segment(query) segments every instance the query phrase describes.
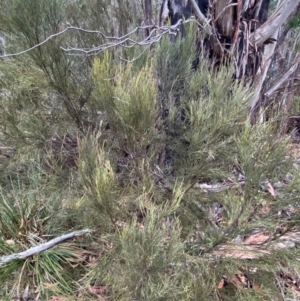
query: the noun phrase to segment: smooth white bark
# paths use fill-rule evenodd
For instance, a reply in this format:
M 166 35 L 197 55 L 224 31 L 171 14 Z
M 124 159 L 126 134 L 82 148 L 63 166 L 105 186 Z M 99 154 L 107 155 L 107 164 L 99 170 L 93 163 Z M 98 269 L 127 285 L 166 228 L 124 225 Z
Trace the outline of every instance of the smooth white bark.
M 22 252 L 9 255 L 0 257 L 0 267 L 9 262 L 17 259 L 22 260 L 41 252 L 53 247 L 54 246 L 68 239 L 83 235 L 92 231 L 88 229 L 84 229 L 86 230 L 76 231 L 62 235 L 47 242 L 31 248 L 27 250 Z

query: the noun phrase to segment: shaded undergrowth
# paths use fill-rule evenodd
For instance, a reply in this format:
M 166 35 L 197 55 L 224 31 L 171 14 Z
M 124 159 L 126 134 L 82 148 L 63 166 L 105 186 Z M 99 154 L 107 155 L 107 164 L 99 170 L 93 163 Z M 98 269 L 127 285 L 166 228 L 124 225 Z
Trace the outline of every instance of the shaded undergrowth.
M 73 82 L 72 72 L 80 78 L 80 69 L 66 57 L 55 59 L 55 53 L 51 56 L 58 69 L 47 71 L 37 63 L 41 58 L 30 57 L 24 62 L 12 59 L 4 61 L 0 80 L 2 93 L 0 107 L 1 151 L 6 154 L 1 157 L 0 244 L 1 255 L 18 252 L 75 229 L 92 228 L 92 236 L 82 237 L 21 261 L 15 261 L 0 267 L 1 298 L 32 296 L 46 298 L 58 294 L 90 300 L 92 288 L 102 288 L 98 294 L 105 300 L 266 300 L 284 294 L 288 297 L 291 292 L 280 288 L 278 272 L 296 274 L 299 252 L 296 243 L 292 249 L 273 250 L 247 260 L 222 254 L 222 247 L 241 243 L 253 234 L 263 233 L 270 238 L 262 248 L 268 250 L 268 243 L 278 241 L 283 234 L 298 231 L 298 189 L 299 177 L 288 154 L 288 138 L 277 134 L 278 115 L 264 123 L 251 126 L 248 119 L 247 102 L 251 94 L 246 83 L 233 83 L 231 66 L 213 70 L 205 57 L 201 58 L 198 69 L 194 71 L 190 67 L 196 55 L 194 29 L 190 27 L 183 42 L 180 38 L 173 44 L 166 38 L 153 50 L 131 64 L 125 63 L 106 53 L 93 60 L 89 73 L 89 83 L 84 83 L 85 90 Z M 64 67 L 72 73 L 65 72 L 65 86 L 58 86 L 59 80 L 55 74 Z M 80 103 L 80 96 L 90 90 L 85 103 Z M 247 283 L 234 281 L 236 276 L 248 278 Z M 27 69 L 27 76 L 23 76 L 23 69 Z M 227 284 L 219 285 L 226 278 Z M 67 64 L 58 66 L 62 60 Z M 128 52 L 129 57 L 137 54 Z

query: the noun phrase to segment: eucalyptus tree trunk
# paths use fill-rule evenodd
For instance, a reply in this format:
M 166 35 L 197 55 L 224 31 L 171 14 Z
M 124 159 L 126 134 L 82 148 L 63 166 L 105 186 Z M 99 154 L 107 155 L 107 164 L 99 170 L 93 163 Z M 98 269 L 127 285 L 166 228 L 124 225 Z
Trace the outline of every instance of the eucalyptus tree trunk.
M 153 25 L 153 17 L 152 4 L 152 0 L 144 0 L 144 6 L 145 24 L 146 26 Z M 150 29 L 148 27 L 145 31 L 146 37 L 148 37 L 150 33 Z

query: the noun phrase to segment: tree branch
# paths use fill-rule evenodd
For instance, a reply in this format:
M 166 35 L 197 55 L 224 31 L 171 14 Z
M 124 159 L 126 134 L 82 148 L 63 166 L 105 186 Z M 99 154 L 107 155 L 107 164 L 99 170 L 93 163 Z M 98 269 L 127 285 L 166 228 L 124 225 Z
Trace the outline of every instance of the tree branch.
M 91 30 L 85 29 L 78 27 L 73 26 L 68 23 L 66 28 L 60 32 L 55 34 L 51 35 L 42 42 L 20 52 L 2 55 L 1 58 L 7 58 L 21 55 L 41 46 L 46 43 L 53 38 L 61 35 L 65 33 L 70 30 L 72 30 L 85 33 L 101 35 L 108 42 L 102 45 L 91 48 L 82 48 L 70 47 L 66 48 L 61 46 L 60 48 L 64 51 L 71 55 L 96 55 L 103 51 L 119 46 L 125 48 L 131 48 L 135 46 L 144 46 L 148 47 L 154 44 L 158 43 L 165 34 L 176 35 L 180 26 L 191 22 L 195 22 L 198 26 L 202 25 L 194 19 L 184 20 L 180 19 L 177 23 L 171 26 L 158 26 L 154 25 L 142 26 L 138 26 L 134 29 L 128 33 L 123 36 L 119 37 L 115 36 L 109 36 L 105 35 L 102 31 L 96 30 Z M 151 30 L 149 36 L 139 41 L 132 38 L 132 35 L 136 33 L 140 29 L 144 30 L 148 29 Z
M 65 29 L 55 34 L 50 35 L 50 36 L 40 43 L 33 46 L 34 47 L 29 48 L 17 53 L 10 54 L 6 54 L 0 55 L 0 57 L 5 58 L 16 56 L 18 56 L 26 53 L 32 50 L 41 46 L 53 38 L 54 38 L 63 34 L 71 28 L 67 26 Z
M 76 48 L 67 48 L 61 47 L 62 50 L 71 54 L 76 55 L 80 54 L 91 55 L 96 55 L 106 50 L 119 46 L 125 48 L 131 48 L 137 46 L 144 46 L 148 47 L 154 44 L 158 43 L 165 34 L 176 35 L 180 26 L 187 23 L 194 22 L 201 26 L 201 24 L 195 20 L 191 19 L 183 21 L 180 19 L 176 24 L 169 26 L 161 26 L 161 27 L 153 25 L 147 26 L 139 26 L 134 29 L 126 35 L 119 37 L 110 37 L 106 35 L 100 31 L 91 31 L 76 27 L 71 26 L 68 28 L 84 32 L 91 33 L 96 33 L 102 35 L 106 40 L 111 41 L 102 45 L 90 49 Z M 147 29 L 151 29 L 149 36 L 140 41 L 134 40 L 131 36 L 139 29 Z
M 51 248 L 56 245 L 68 239 L 83 235 L 92 231 L 88 229 L 84 229 L 86 230 L 76 231 L 62 235 L 47 242 L 31 248 L 27 250 L 22 252 L 9 255 L 0 257 L 0 267 L 11 261 L 18 259 L 20 260 L 25 259 L 36 254 L 44 251 Z

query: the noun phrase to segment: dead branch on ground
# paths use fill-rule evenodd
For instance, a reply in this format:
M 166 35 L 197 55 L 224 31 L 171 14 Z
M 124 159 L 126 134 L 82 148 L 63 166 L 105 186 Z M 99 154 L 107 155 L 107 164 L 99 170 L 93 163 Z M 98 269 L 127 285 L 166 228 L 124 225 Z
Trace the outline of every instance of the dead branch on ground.
M 17 259 L 19 260 L 23 260 L 38 253 L 40 253 L 51 248 L 60 243 L 61 243 L 66 240 L 86 234 L 91 232 L 91 230 L 87 229 L 83 229 L 85 230 L 76 231 L 60 236 L 42 244 L 33 247 L 27 250 L 22 252 L 9 255 L 0 257 L 0 267 L 12 261 Z

